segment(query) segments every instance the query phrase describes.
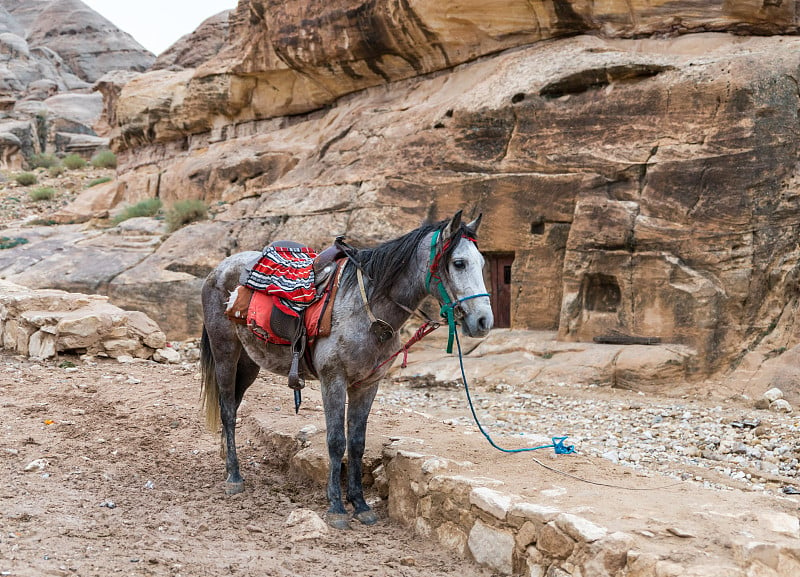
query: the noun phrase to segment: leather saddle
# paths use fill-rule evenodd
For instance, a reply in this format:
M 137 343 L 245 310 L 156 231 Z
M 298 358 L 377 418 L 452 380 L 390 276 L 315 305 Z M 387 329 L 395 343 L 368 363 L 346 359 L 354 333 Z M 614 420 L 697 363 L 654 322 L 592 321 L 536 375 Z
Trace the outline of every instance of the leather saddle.
M 301 372 L 300 364 L 305 354 L 308 338 L 305 320 L 305 308 L 297 316 L 288 314 L 278 306 L 273 306 L 269 318 L 269 332 L 283 342 L 288 342 L 292 352 L 292 358 L 288 376 L 288 386 L 295 390 L 301 390 L 305 385 Z M 317 300 L 331 294 L 326 291 L 338 268 L 337 261 L 345 256 L 343 247 L 338 242 L 324 250 L 317 255 L 313 262 L 314 283 Z M 306 246 L 293 241 L 282 241 L 274 241 L 269 246 L 291 248 L 302 248 Z M 249 266 L 242 274 L 239 285 L 246 283 L 250 270 Z M 239 318 L 230 318 L 239 323 Z

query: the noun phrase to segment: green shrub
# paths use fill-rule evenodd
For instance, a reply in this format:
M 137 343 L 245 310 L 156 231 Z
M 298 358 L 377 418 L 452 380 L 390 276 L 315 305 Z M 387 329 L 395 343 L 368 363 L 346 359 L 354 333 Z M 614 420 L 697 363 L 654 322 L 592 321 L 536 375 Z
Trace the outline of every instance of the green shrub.
M 73 170 L 84 168 L 87 164 L 86 160 L 77 154 L 69 154 L 64 158 L 62 162 L 64 166 L 68 169 Z
M 23 186 L 29 186 L 37 183 L 38 180 L 36 175 L 32 173 L 28 172 L 24 172 L 16 175 L 14 178 L 17 183 Z
M 152 198 L 141 201 L 134 205 L 125 208 L 121 213 L 114 217 L 113 222 L 114 224 L 118 224 L 128 219 L 138 217 L 151 217 L 157 215 L 163 205 L 159 198 Z
M 40 153 L 32 155 L 28 160 L 28 163 L 31 169 L 40 168 L 50 168 L 59 165 L 59 159 L 55 155 L 51 154 Z
M 29 196 L 32 200 L 37 201 L 51 200 L 55 196 L 56 190 L 51 187 L 40 187 L 33 190 L 29 191 Z
M 9 249 L 20 245 L 25 244 L 29 241 L 27 239 L 19 237 L 0 237 L 0 249 Z
M 166 220 L 169 232 L 173 232 L 185 225 L 195 221 L 207 219 L 208 208 L 201 200 L 181 200 L 172 205 L 166 214 Z
M 101 184 L 112 181 L 114 179 L 110 177 L 102 177 L 100 178 L 94 179 L 89 182 L 87 186 L 89 188 Z
M 54 226 L 60 223 L 52 219 L 37 219 L 30 221 L 30 224 L 34 226 Z M 68 223 L 61 223 L 64 224 L 70 224 Z
M 53 166 L 48 169 L 48 173 L 51 178 L 55 178 L 62 175 L 63 174 L 65 170 L 63 166 L 59 164 L 60 165 Z
M 117 168 L 117 157 L 112 151 L 108 150 L 98 151 L 92 158 L 91 161 L 92 166 L 99 168 Z

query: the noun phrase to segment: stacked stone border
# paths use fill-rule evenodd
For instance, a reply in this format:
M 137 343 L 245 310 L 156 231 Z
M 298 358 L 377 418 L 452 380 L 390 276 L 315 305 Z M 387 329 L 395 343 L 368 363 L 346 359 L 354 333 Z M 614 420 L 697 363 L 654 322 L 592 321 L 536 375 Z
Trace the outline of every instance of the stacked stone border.
M 368 449 L 365 458 L 365 486 L 374 486 L 382 498 L 387 499 L 389 516 L 456 555 L 469 558 L 499 574 L 533 577 L 706 577 L 723 575 L 727 577 L 800 575 L 800 546 L 789 548 L 770 543 L 750 543 L 737 549 L 732 560 L 697 566 L 683 566 L 642 548 L 642 541 L 629 533 L 612 531 L 579 516 L 499 490 L 503 483 L 494 479 L 459 474 L 466 464 L 411 450 L 422 445 L 422 441 L 408 438 L 394 438 L 377 453 Z M 247 422 L 266 445 L 268 461 L 287 470 L 299 478 L 323 485 L 327 477 L 325 435 L 311 425 L 294 434 L 272 430 L 266 420 L 253 415 Z

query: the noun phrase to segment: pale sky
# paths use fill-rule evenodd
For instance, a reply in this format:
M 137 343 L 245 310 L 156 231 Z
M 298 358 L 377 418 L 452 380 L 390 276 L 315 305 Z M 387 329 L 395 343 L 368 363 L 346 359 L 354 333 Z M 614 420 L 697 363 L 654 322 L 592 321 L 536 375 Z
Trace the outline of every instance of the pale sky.
M 147 49 L 157 55 L 164 51 L 183 35 L 192 32 L 202 21 L 224 10 L 235 8 L 238 0 L 135 0 L 131 1 L 113 0 L 83 0 L 84 3 L 113 23 L 119 28 L 131 35 Z

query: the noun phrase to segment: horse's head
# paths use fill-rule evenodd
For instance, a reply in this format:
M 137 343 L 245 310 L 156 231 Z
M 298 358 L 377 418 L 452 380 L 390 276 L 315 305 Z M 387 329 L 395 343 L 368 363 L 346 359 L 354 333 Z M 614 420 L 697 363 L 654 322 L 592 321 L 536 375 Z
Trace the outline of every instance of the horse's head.
M 455 319 L 459 321 L 466 335 L 472 337 L 482 337 L 488 334 L 493 325 L 493 315 L 489 296 L 484 283 L 483 274 L 484 259 L 477 247 L 477 230 L 480 224 L 481 216 L 467 224 L 461 222 L 461 210 L 433 238 L 429 284 L 431 292 L 437 297 L 446 313 L 450 308 Z

